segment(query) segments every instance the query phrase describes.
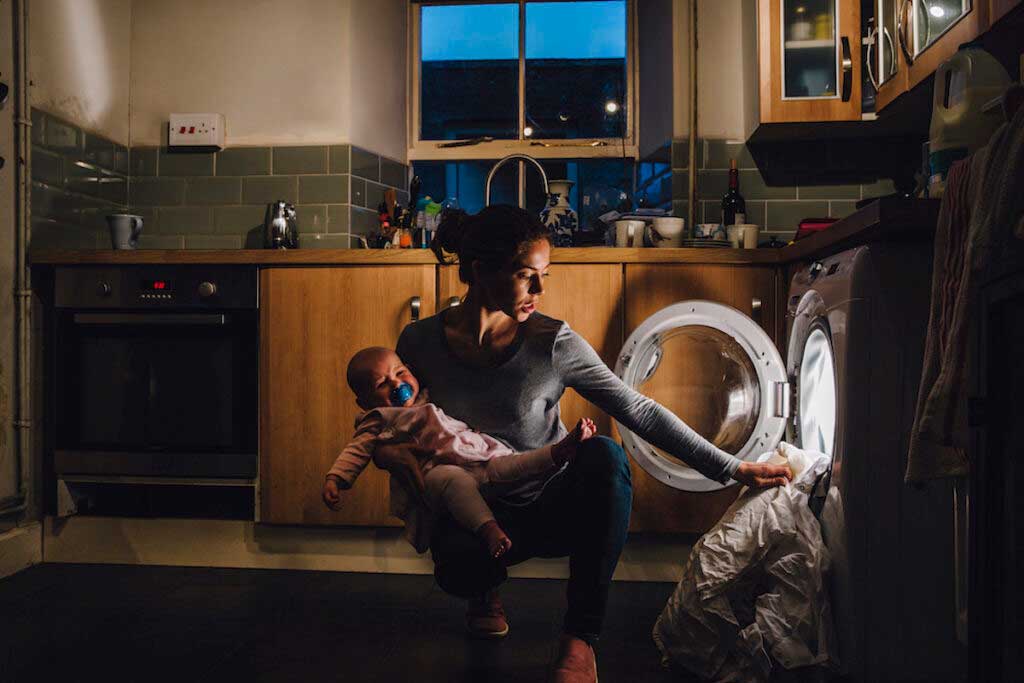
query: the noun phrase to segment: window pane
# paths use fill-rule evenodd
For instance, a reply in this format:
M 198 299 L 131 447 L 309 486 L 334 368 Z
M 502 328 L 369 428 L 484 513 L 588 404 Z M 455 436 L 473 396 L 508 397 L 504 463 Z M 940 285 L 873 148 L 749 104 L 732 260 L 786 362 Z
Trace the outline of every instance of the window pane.
M 518 106 L 518 75 L 519 7 L 515 4 L 425 6 L 421 7 L 421 140 L 447 140 L 490 136 L 498 138 L 517 138 Z
M 587 2 L 529 2 L 526 6 L 526 124 L 534 138 L 622 137 L 625 133 L 626 109 L 626 0 L 599 0 Z
M 439 203 L 448 198 L 453 197 L 459 202 L 460 208 L 474 214 L 484 207 L 485 183 L 487 175 L 496 160 L 471 160 L 469 161 L 416 161 L 413 165 L 414 174 L 420 176 L 422 183 L 422 192 Z M 515 162 L 509 162 L 499 170 L 492 182 L 491 197 L 491 204 L 516 204 L 517 166 Z

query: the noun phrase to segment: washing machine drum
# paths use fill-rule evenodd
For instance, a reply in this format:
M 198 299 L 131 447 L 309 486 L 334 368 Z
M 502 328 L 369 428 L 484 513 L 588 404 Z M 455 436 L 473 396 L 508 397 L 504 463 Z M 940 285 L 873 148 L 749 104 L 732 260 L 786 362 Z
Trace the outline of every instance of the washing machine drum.
M 665 308 L 645 320 L 628 338 L 617 361 L 616 373 L 626 384 L 664 406 L 716 446 L 744 460 L 752 460 L 775 447 L 785 433 L 790 394 L 785 365 L 768 335 L 752 320 L 732 307 L 708 301 L 685 301 Z M 673 488 L 690 491 L 712 491 L 724 486 L 698 473 L 677 456 L 651 445 L 617 422 L 626 450 L 647 473 Z

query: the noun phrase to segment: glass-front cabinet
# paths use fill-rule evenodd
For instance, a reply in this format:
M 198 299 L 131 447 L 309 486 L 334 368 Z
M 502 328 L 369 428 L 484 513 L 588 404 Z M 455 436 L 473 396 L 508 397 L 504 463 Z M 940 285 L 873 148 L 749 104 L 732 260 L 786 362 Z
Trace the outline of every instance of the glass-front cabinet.
M 759 0 L 760 101 L 762 123 L 856 120 L 861 118 L 860 55 L 860 4 L 853 0 Z

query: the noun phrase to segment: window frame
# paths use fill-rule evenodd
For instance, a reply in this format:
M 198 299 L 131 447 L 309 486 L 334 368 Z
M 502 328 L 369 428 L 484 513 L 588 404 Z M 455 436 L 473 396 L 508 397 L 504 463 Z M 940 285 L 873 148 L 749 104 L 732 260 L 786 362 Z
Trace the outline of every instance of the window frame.
M 553 139 L 524 138 L 523 132 L 525 125 L 525 29 L 527 0 L 516 0 L 519 6 L 519 36 L 518 139 L 498 139 L 466 146 L 442 148 L 437 145 L 453 140 L 420 140 L 420 119 L 421 7 L 426 6 L 458 4 L 514 4 L 508 0 L 475 0 L 471 3 L 456 2 L 441 0 L 426 0 L 409 4 L 408 63 L 409 72 L 407 106 L 408 161 L 482 160 L 499 159 L 514 153 L 526 154 L 541 159 L 638 158 L 637 131 L 639 97 L 637 72 L 638 68 L 636 30 L 636 0 L 626 0 L 626 97 L 627 105 L 624 137 L 603 138 Z

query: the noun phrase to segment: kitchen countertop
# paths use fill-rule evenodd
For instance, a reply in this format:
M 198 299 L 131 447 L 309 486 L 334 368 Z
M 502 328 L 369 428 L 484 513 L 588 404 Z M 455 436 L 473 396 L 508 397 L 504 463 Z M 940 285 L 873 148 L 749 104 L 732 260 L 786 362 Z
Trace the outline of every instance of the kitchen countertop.
M 572 248 L 555 248 L 552 252 L 552 263 L 640 263 L 783 264 L 824 257 L 854 246 L 870 242 L 930 238 L 934 231 L 939 205 L 939 200 L 914 200 L 883 198 L 844 218 L 827 229 L 781 249 L 630 248 L 598 247 Z M 432 251 L 421 249 L 393 250 L 363 249 L 229 250 L 94 250 L 41 249 L 29 251 L 30 263 L 37 265 L 106 264 L 247 264 L 272 266 L 437 264 Z

